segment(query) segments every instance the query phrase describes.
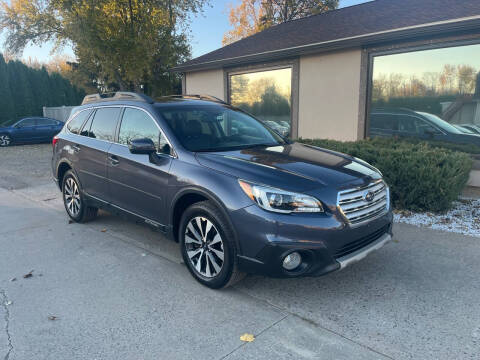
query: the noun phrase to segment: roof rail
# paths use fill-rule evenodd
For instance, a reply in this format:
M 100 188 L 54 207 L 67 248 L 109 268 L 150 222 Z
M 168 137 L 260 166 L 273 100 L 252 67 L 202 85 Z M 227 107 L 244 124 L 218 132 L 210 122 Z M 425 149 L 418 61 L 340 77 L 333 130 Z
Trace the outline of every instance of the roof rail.
M 224 104 L 228 103 L 224 101 L 219 98 L 216 97 L 211 95 L 201 94 L 186 94 L 184 95 L 173 95 L 167 96 L 165 97 L 174 98 L 194 99 L 202 100 L 206 100 L 220 103 Z
M 149 103 L 155 102 L 148 96 L 144 94 L 137 93 L 131 92 L 118 91 L 116 92 L 107 93 L 101 94 L 92 94 L 85 96 L 83 100 L 81 105 L 92 103 L 108 101 L 120 101 L 122 100 L 137 101 Z

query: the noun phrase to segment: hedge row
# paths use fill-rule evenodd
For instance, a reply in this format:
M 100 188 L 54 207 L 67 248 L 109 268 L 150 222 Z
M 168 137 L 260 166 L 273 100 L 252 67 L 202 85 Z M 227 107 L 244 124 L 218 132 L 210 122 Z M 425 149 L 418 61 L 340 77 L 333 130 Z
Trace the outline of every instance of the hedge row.
M 342 142 L 330 140 L 308 139 L 299 139 L 298 141 L 307 144 L 329 149 L 348 154 L 366 161 L 380 170 L 391 189 L 391 197 L 395 208 L 409 210 L 438 212 L 447 210 L 452 206 L 452 202 L 457 199 L 468 180 L 470 171 L 472 167 L 472 159 L 468 154 L 437 147 L 427 143 L 414 143 L 392 139 L 383 139 L 378 138 L 352 142 Z

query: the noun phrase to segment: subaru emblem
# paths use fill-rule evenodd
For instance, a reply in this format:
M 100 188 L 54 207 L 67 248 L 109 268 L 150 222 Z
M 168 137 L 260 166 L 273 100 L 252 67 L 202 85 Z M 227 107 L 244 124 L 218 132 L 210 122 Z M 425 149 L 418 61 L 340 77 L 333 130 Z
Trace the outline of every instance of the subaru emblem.
M 364 196 L 364 200 L 368 202 L 372 202 L 373 201 L 375 197 L 375 193 L 371 191 L 368 191 Z

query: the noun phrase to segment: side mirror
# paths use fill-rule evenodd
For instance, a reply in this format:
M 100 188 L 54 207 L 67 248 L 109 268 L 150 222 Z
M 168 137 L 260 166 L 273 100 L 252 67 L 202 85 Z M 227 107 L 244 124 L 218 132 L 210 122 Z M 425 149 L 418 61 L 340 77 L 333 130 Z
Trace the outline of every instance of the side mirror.
M 156 153 L 157 150 L 152 140 L 148 138 L 143 138 L 139 139 L 132 139 L 129 145 L 129 149 L 132 154 L 146 154 L 148 155 Z

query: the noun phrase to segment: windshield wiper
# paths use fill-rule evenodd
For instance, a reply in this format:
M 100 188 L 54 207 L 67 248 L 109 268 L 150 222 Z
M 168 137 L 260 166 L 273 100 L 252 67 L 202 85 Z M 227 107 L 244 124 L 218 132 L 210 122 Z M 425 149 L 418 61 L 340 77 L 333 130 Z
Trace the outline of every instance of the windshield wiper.
M 256 144 L 246 145 L 242 147 L 245 148 L 252 148 L 261 147 L 265 147 L 278 146 L 283 144 L 277 143 L 258 143 L 260 144 Z
M 240 150 L 252 148 L 263 147 L 280 146 L 286 144 L 278 143 L 258 143 L 256 144 L 249 144 L 233 146 L 228 147 L 208 148 L 195 150 L 195 152 L 218 152 L 227 151 Z

